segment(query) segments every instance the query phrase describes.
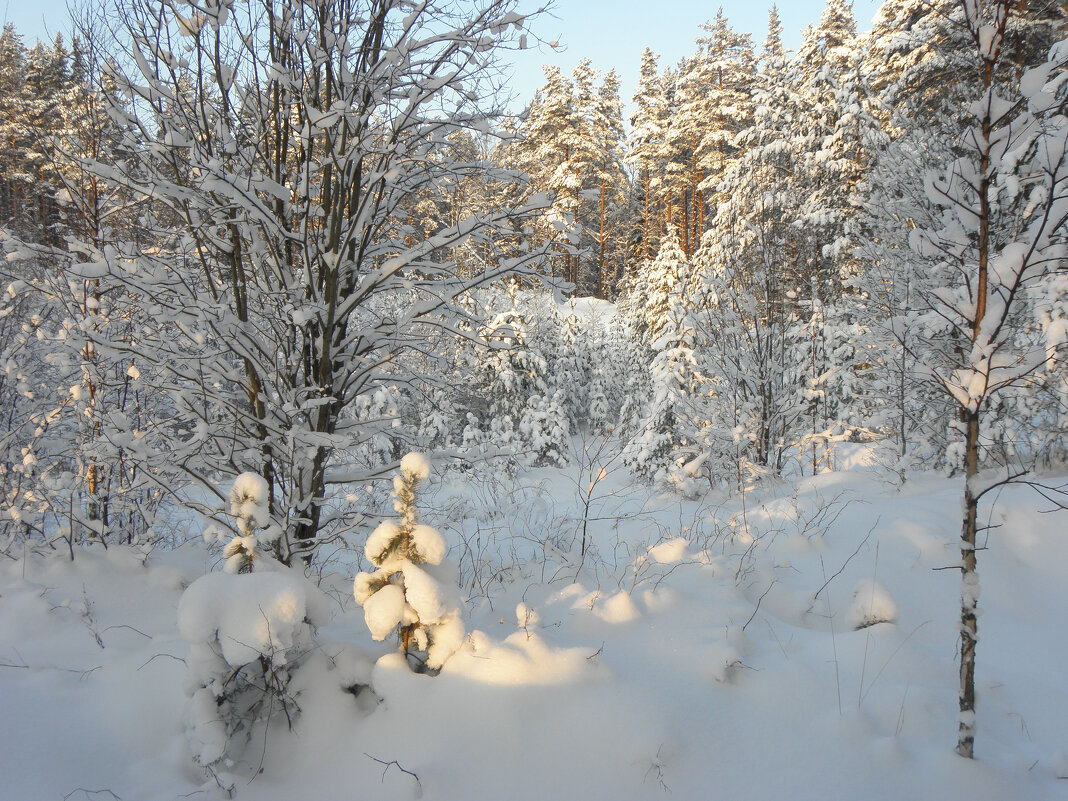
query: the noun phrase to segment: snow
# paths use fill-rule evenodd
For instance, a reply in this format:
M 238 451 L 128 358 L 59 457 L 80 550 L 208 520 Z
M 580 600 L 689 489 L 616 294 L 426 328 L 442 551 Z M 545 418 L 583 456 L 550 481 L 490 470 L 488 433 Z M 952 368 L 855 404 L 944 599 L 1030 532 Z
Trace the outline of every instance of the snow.
M 401 460 L 400 467 L 402 474 L 414 480 L 421 480 L 426 479 L 429 475 L 430 470 L 429 465 L 425 458 L 421 455 L 416 453 L 408 453 Z
M 664 564 L 669 564 L 681 561 L 684 557 L 689 546 L 689 541 L 682 537 L 678 537 L 670 541 L 664 542 L 650 548 L 648 552 L 650 556 L 659 563 Z
M 848 622 L 852 629 L 860 629 L 884 622 L 895 623 L 898 618 L 898 607 L 890 593 L 879 583 L 873 579 L 861 579 L 856 585 L 853 592 L 853 602 L 848 615 Z
M 329 616 L 327 603 L 302 577 L 286 572 L 259 572 L 242 575 L 211 573 L 198 578 L 183 595 L 178 605 L 177 625 L 179 634 L 192 644 L 217 639 L 223 657 L 230 666 L 237 667 L 253 661 L 262 654 L 283 653 L 296 643 L 307 617 L 314 623 L 325 623 Z
M 422 524 L 418 524 L 412 528 L 411 537 L 413 547 L 425 563 L 432 565 L 439 565 L 445 557 L 447 550 L 447 545 L 444 538 L 437 530 L 430 526 Z
M 204 764 L 211 764 L 223 756 L 227 742 L 226 727 L 219 714 L 217 699 L 208 688 L 201 688 L 193 694 L 187 714 L 191 750 L 198 755 Z
M 365 547 L 367 558 L 376 566 L 383 567 L 387 554 L 387 550 L 392 542 L 400 535 L 400 528 L 395 522 L 388 520 L 382 522 L 376 527 L 368 538 Z
M 441 669 L 463 644 L 465 638 L 466 630 L 460 615 L 459 611 L 452 611 L 430 628 L 431 640 L 427 654 L 427 666 L 432 669 Z
M 443 671 L 443 675 L 461 677 L 489 685 L 534 686 L 550 684 L 565 684 L 591 678 L 601 672 L 590 660 L 591 650 L 582 647 L 554 648 L 536 633 L 516 632 L 496 644 L 484 632 L 474 632 L 469 639 L 467 646 L 452 658 Z
M 60 798 L 81 787 L 152 801 L 180 797 L 226 798 L 214 779 L 190 762 L 191 747 L 206 761 L 227 745 L 211 688 L 184 689 L 203 652 L 192 643 L 217 637 L 227 665 L 298 641 L 304 615 L 318 622 L 317 645 L 290 679 L 300 711 L 293 728 L 256 725 L 246 757 L 214 768 L 223 786 L 256 801 L 344 797 L 355 787 L 373 788 L 375 798 L 636 799 L 726 797 L 775 799 L 967 797 L 979 801 L 1060 799 L 1068 766 L 1063 726 L 1068 694 L 1060 680 L 1068 644 L 1055 636 L 1068 595 L 1061 573 L 1068 554 L 1061 516 L 1045 514 L 1024 487 L 1008 487 L 999 496 L 997 524 L 979 557 L 983 577 L 976 762 L 956 757 L 959 573 L 943 569 L 958 560 L 960 479 L 913 472 L 897 487 L 875 468 L 786 481 L 746 498 L 749 539 L 725 534 L 739 499 L 678 500 L 635 487 L 625 471 L 612 471 L 603 483 L 613 505 L 596 509 L 586 567 L 542 577 L 535 561 L 501 572 L 495 588 L 431 631 L 430 648 L 457 649 L 435 677 L 412 673 L 390 637 L 406 606 L 399 587 L 376 593 L 367 625 L 348 590 L 351 573 L 322 571 L 320 594 L 298 571 L 226 575 L 201 541 L 149 553 L 117 546 L 79 550 L 74 561 L 33 552 L 0 562 L 0 684 L 5 724 L 0 729 L 0 762 L 6 798 Z M 559 515 L 577 512 L 581 494 L 566 469 L 538 468 L 502 488 L 520 514 L 487 545 L 483 559 L 508 558 Z M 458 526 L 487 527 L 506 508 L 468 477 L 451 475 L 422 508 L 449 546 L 459 545 Z M 840 513 L 817 533 L 808 521 L 836 497 Z M 471 503 L 456 519 L 431 514 L 455 496 Z M 852 631 L 857 609 L 894 622 Z M 529 487 L 535 485 L 555 502 L 538 517 Z
M 438 623 L 448 611 L 449 607 L 444 597 L 444 589 L 434 578 L 414 564 L 408 562 L 403 565 L 404 583 L 404 594 L 408 603 L 415 611 L 420 621 L 429 624 Z
M 616 315 L 616 305 L 610 301 L 594 297 L 576 297 L 557 305 L 557 311 L 561 317 L 566 317 L 570 314 L 574 314 L 578 318 L 587 323 L 597 321 L 601 322 Z
M 265 527 L 269 522 L 269 490 L 266 480 L 258 474 L 246 472 L 236 477 L 231 487 L 230 494 L 231 513 L 238 521 L 239 530 L 246 535 L 251 534 L 255 529 Z
M 611 623 L 624 623 L 637 619 L 640 615 L 640 611 L 631 598 L 630 594 L 624 591 L 620 591 L 601 601 L 596 592 L 589 601 L 591 609 L 602 619 Z
M 366 623 L 373 639 L 377 641 L 383 641 L 392 634 L 404 618 L 405 608 L 405 596 L 403 587 L 393 584 L 388 584 L 366 598 L 362 603 Z

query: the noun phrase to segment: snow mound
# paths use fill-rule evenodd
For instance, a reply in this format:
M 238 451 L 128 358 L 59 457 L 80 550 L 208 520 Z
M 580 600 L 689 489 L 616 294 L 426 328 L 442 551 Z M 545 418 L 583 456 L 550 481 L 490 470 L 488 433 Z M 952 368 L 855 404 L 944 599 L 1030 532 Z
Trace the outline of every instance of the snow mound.
M 699 661 L 705 668 L 710 679 L 718 683 L 729 682 L 737 668 L 742 664 L 741 653 L 735 646 L 727 642 L 723 642 L 707 646 L 702 650 Z
M 611 301 L 594 297 L 577 297 L 558 304 L 557 309 L 559 314 L 564 317 L 572 313 L 581 320 L 588 322 L 594 320 L 606 319 L 616 314 L 615 304 Z
M 682 561 L 686 555 L 689 543 L 684 537 L 678 537 L 663 543 L 650 547 L 648 551 L 649 556 L 655 561 L 660 564 L 673 564 Z
M 638 618 L 642 615 L 628 592 L 621 591 L 600 602 L 593 603 L 592 610 L 597 616 L 609 623 L 626 623 Z M 576 603 L 576 608 L 588 605 L 585 600 Z
M 1055 775 L 1059 779 L 1068 779 L 1068 751 L 1061 751 L 1055 756 L 1053 766 Z
M 515 632 L 500 643 L 495 643 L 484 632 L 477 630 L 469 633 L 464 647 L 447 662 L 442 671 L 442 675 L 459 676 L 481 683 L 493 685 L 548 685 L 569 683 L 590 677 L 597 670 L 595 661 L 589 659 L 597 649 L 590 647 L 554 649 L 535 633 Z
M 178 606 L 178 629 L 183 638 L 193 644 L 217 641 L 221 655 L 230 666 L 237 667 L 250 663 L 265 654 L 273 654 L 276 660 L 301 639 L 306 625 L 321 625 L 329 620 L 330 611 L 327 600 L 302 577 L 287 572 L 263 572 L 238 575 L 215 573 L 205 575 L 193 582 L 182 596 Z
M 899 613 L 897 605 L 890 593 L 880 584 L 873 579 L 861 579 L 854 588 L 853 599 L 848 618 L 849 624 L 855 631 L 884 622 L 897 623 Z

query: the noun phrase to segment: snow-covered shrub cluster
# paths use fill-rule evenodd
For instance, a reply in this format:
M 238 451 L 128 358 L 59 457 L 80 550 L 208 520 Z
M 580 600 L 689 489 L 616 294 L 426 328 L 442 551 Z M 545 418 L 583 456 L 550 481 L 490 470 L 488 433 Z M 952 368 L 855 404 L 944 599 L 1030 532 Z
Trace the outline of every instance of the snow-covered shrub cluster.
M 187 663 L 186 693 L 191 696 L 185 726 L 196 763 L 209 767 L 223 759 L 238 759 L 258 723 L 267 725 L 273 716 L 283 716 L 290 725 L 300 709 L 289 687 L 294 672 L 315 649 L 315 628 L 330 620 L 329 604 L 320 590 L 302 575 L 271 558 L 270 548 L 277 541 L 280 530 L 270 522 L 268 485 L 264 478 L 251 472 L 237 476 L 229 492 L 230 510 L 238 532 L 223 546 L 224 572 L 207 574 L 194 581 L 181 596 L 178 611 L 178 631 L 191 646 Z M 223 538 L 210 527 L 204 536 L 207 541 Z
M 420 484 L 429 477 L 429 465 L 420 454 L 409 453 L 401 460 L 400 474 L 394 478 L 394 505 L 399 521 L 384 521 L 369 535 L 365 548 L 366 557 L 377 568 L 373 573 L 361 572 L 354 578 L 354 598 L 363 608 L 366 623 L 374 640 L 381 641 L 396 633 L 400 640 L 400 649 L 413 665 L 436 671 L 461 646 L 465 631 L 461 617 L 455 568 L 445 560 L 447 549 L 444 538 L 436 529 L 418 522 L 416 494 Z
M 121 341 L 130 328 L 114 319 L 107 300 L 85 295 L 85 288 L 67 271 L 69 254 L 58 255 L 0 230 L 0 388 L 0 537 L 56 547 L 59 542 L 72 559 L 79 544 L 120 542 L 148 545 L 158 537 L 152 526 L 165 493 L 138 469 L 138 422 L 147 411 L 141 390 L 142 374 L 137 353 L 105 354 L 91 343 L 93 335 Z
M 205 766 L 240 758 L 256 727 L 280 716 L 291 724 L 299 712 L 299 701 L 288 689 L 294 673 L 315 648 L 315 628 L 329 621 L 329 603 L 317 587 L 295 572 L 282 568 L 277 572 L 257 572 L 246 574 L 212 573 L 199 578 L 183 593 L 178 610 L 179 633 L 191 645 L 187 661 L 186 691 L 190 698 L 186 719 L 187 737 L 196 763 Z
M 898 607 L 890 593 L 878 582 L 873 579 L 863 579 L 856 584 L 853 593 L 853 601 L 849 611 L 848 620 L 849 625 L 855 630 L 869 627 L 883 622 L 896 623 L 898 619 Z
M 418 432 L 414 440 L 423 450 L 448 449 L 472 462 L 494 458 L 501 468 L 512 472 L 520 466 L 568 464 L 571 437 L 584 431 L 605 432 L 619 427 L 620 410 L 626 406 L 627 384 L 634 372 L 623 365 L 630 346 L 620 320 L 609 304 L 576 310 L 575 305 L 557 306 L 545 291 L 519 290 L 513 285 L 503 289 L 483 291 L 472 295 L 469 327 L 452 341 L 441 340 L 436 343 L 445 357 L 425 368 L 438 377 L 400 404 L 405 428 Z

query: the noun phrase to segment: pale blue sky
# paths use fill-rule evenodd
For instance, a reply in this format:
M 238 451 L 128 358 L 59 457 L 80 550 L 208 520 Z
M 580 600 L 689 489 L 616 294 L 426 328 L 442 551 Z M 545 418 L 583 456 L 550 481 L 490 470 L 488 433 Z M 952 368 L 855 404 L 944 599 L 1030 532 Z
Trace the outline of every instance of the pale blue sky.
M 516 59 L 515 90 L 524 103 L 543 82 L 542 63 L 558 64 L 566 74 L 584 57 L 591 58 L 594 68 L 604 71 L 614 67 L 621 76 L 623 100 L 629 103 L 637 81 L 641 53 L 647 45 L 659 56 L 661 69 L 694 52 L 696 38 L 704 33 L 699 26 L 715 17 L 720 6 L 735 31 L 751 33 L 757 52 L 766 37 L 768 16 L 773 0 L 642 0 L 556 0 L 552 16 L 546 15 L 537 26 L 545 41 L 559 39 L 565 50 L 558 52 L 547 51 L 525 53 Z M 804 27 L 819 20 L 826 0 L 777 0 L 782 23 L 784 44 L 791 50 L 797 47 Z M 859 30 L 866 30 L 882 0 L 852 0 Z
M 690 0 L 555 0 L 555 9 L 540 20 L 535 29 L 545 41 L 558 40 L 562 47 L 555 52 L 547 48 L 529 50 L 516 56 L 513 90 L 519 106 L 526 103 L 543 81 L 542 63 L 556 63 L 568 74 L 580 59 L 588 56 L 596 69 L 606 71 L 614 66 L 621 76 L 623 101 L 629 102 L 635 88 L 641 51 L 647 46 L 661 56 L 660 67 L 670 65 L 694 51 L 694 39 L 701 34 L 700 24 L 713 18 L 720 5 L 734 29 L 752 34 L 756 48 L 764 41 L 770 0 L 714 0 L 702 2 Z M 58 31 L 68 32 L 69 22 L 66 0 L 0 0 L 0 13 L 6 21 L 13 22 L 29 45 L 37 38 L 50 38 Z M 819 19 L 825 0 L 778 0 L 786 46 L 796 48 L 803 27 Z M 879 3 L 875 0 L 854 0 L 854 10 L 860 29 L 867 29 Z

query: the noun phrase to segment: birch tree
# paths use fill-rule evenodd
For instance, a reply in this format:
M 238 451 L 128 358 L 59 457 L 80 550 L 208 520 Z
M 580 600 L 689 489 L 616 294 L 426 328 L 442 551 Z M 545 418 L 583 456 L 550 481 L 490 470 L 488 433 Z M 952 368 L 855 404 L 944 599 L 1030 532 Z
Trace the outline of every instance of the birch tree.
M 945 282 L 923 294 L 927 321 L 947 331 L 941 347 L 930 350 L 921 361 L 931 381 L 950 397 L 959 414 L 959 442 L 964 478 L 961 548 L 960 677 L 958 754 L 972 758 L 976 728 L 975 674 L 979 588 L 977 565 L 978 506 L 982 497 L 1007 479 L 985 480 L 980 472 L 986 444 L 981 437 L 984 421 L 1001 392 L 1026 384 L 1064 354 L 1067 310 L 1060 287 L 1066 262 L 1065 224 L 1068 219 L 1068 126 L 1065 117 L 1064 69 L 1068 53 L 1063 43 L 1052 50 L 1049 62 L 1023 75 L 1021 99 L 1013 103 L 997 90 L 1001 71 L 1012 68 L 1005 45 L 1007 32 L 1018 7 L 1012 0 L 960 0 L 957 21 L 970 40 L 972 61 L 982 80 L 978 97 L 965 108 L 971 122 L 961 143 L 962 155 L 945 170 L 928 178 L 927 195 L 939 212 L 938 228 L 915 230 L 910 245 L 924 257 L 935 259 Z M 1027 318 L 1040 323 L 1045 339 L 1025 335 Z

